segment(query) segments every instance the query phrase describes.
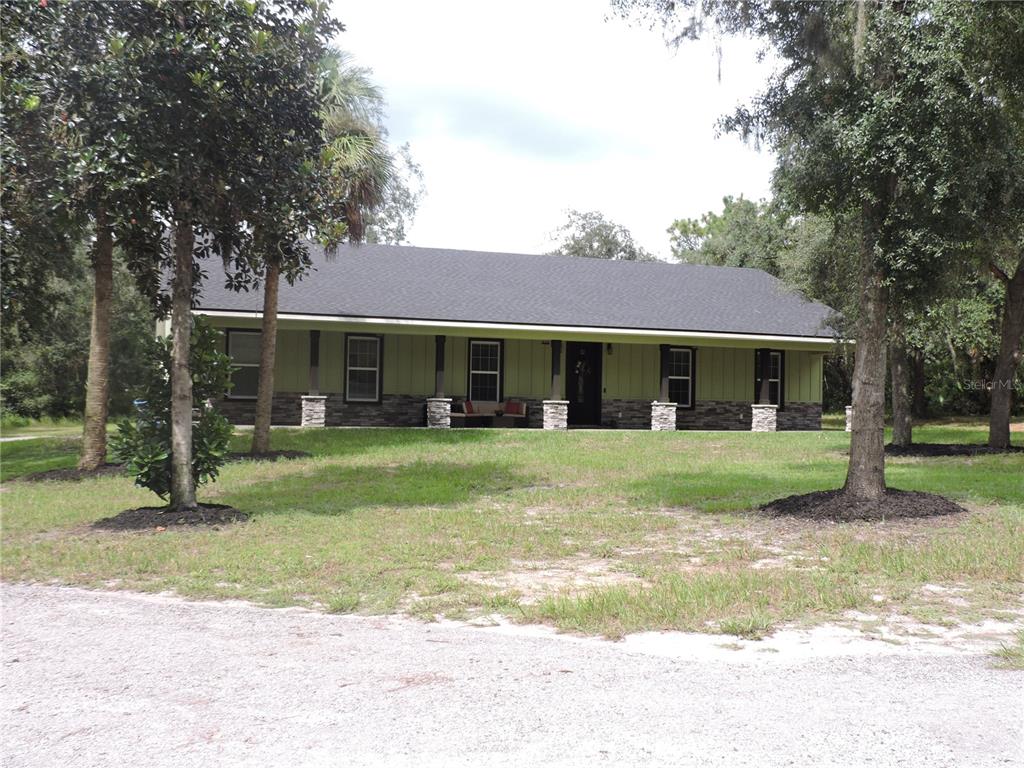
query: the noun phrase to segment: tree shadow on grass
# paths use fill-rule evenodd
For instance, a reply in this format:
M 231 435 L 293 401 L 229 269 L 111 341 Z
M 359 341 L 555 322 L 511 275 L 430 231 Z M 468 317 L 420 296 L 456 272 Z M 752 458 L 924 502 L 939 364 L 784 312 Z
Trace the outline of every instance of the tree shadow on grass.
M 454 506 L 484 497 L 500 495 L 535 485 L 536 477 L 495 462 L 458 463 L 437 461 L 416 461 L 397 465 L 371 466 L 327 466 L 310 473 L 296 474 L 249 486 L 245 489 L 227 494 L 223 500 L 248 513 L 282 515 L 292 514 L 345 515 L 356 509 L 381 507 L 396 508 Z
M 349 456 L 376 450 L 493 443 L 503 439 L 505 431 L 485 429 L 469 429 L 447 430 L 416 428 L 340 428 L 306 429 L 296 428 L 276 430 L 272 433 L 272 448 L 276 450 L 301 450 L 317 456 Z M 247 451 L 251 442 L 251 433 L 243 432 L 232 437 L 232 450 Z
M 636 504 L 651 507 L 690 507 L 709 512 L 726 512 L 750 510 L 770 501 L 794 495 L 842 488 L 846 478 L 847 463 L 822 457 L 813 461 L 804 461 L 772 467 L 723 462 L 720 467 L 701 467 L 699 471 L 659 472 L 630 484 L 629 491 Z M 886 463 L 886 481 L 889 488 L 937 494 L 958 502 L 1024 504 L 1024 488 L 1020 480 L 1021 462 L 1019 456 L 1002 454 L 960 459 L 937 459 Z
M 788 467 L 776 474 L 765 473 L 763 467 L 756 468 L 733 465 L 720 469 L 702 467 L 699 472 L 660 472 L 630 484 L 629 491 L 636 504 L 649 507 L 690 507 L 707 512 L 727 512 L 751 510 L 769 501 L 786 496 L 841 487 L 845 478 L 845 467 L 837 468 L 834 463 L 824 461 L 811 464 Z

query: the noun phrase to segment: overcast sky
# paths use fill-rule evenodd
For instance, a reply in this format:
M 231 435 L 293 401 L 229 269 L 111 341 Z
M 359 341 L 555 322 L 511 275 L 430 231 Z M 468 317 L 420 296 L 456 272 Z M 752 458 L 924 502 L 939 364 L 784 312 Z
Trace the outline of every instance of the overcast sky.
M 373 71 L 388 100 L 388 128 L 395 143 L 410 142 L 414 157 L 423 167 L 427 192 L 408 238 L 412 245 L 518 252 L 542 252 L 552 249 L 551 232 L 565 220 L 566 209 L 598 210 L 627 227 L 644 247 L 662 257 L 669 255 L 666 229 L 674 219 L 721 208 L 721 198 L 728 194 L 757 199 L 767 196 L 773 159 L 731 136 L 716 137 L 716 120 L 758 91 L 766 76 L 765 65 L 756 63 L 754 43 L 738 40 L 726 42 L 719 81 L 717 58 L 710 43 L 690 44 L 675 52 L 666 48 L 659 33 L 609 16 L 609 6 L 601 0 L 522 1 L 514 3 L 335 0 L 335 14 L 347 27 L 337 42 Z

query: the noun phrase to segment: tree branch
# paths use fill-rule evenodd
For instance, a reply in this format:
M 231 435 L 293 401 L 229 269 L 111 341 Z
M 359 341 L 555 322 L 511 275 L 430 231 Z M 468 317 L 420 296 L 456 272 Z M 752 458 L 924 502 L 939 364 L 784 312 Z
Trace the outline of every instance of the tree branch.
M 999 280 L 1004 284 L 1008 284 L 1011 280 L 1004 271 L 996 264 L 992 261 L 988 261 L 988 265 L 989 271 Z

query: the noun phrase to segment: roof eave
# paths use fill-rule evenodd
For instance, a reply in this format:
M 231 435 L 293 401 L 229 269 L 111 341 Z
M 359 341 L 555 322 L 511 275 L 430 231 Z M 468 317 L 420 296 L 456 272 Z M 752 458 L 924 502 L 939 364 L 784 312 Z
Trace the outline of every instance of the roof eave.
M 305 314 L 284 312 L 277 315 L 280 328 L 312 328 L 345 330 L 350 325 L 367 332 L 400 332 L 412 334 L 433 334 L 441 332 L 456 332 L 460 335 L 498 336 L 506 338 L 530 338 L 619 342 L 718 344 L 729 346 L 754 346 L 770 344 L 786 347 L 829 351 L 839 343 L 850 343 L 826 336 L 791 335 L 694 330 L 628 328 L 592 326 L 577 326 L 469 321 Z M 241 310 L 194 309 L 193 313 L 223 320 L 244 321 L 249 324 L 262 320 L 262 312 Z

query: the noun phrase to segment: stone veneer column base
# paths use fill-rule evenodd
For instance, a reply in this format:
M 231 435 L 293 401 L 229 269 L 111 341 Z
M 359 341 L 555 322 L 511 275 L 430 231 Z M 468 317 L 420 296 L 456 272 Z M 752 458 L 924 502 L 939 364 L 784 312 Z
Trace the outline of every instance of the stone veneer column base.
M 567 430 L 568 408 L 569 402 L 566 400 L 545 400 L 543 403 L 543 429 L 550 430 Z
M 845 406 L 845 432 L 852 432 L 853 418 L 853 406 Z
M 320 395 L 303 395 L 301 398 L 302 403 L 301 408 L 301 420 L 300 424 L 302 428 L 313 427 L 324 427 L 326 419 L 326 396 Z
M 436 398 L 427 398 L 427 428 L 447 429 L 451 427 L 451 408 L 452 398 L 434 397 Z
M 672 402 L 665 402 L 653 401 L 651 404 L 651 431 L 675 431 L 677 427 L 676 422 L 677 404 Z
M 751 431 L 756 432 L 773 432 L 777 431 L 777 414 L 778 406 L 771 404 L 752 404 L 752 418 Z

